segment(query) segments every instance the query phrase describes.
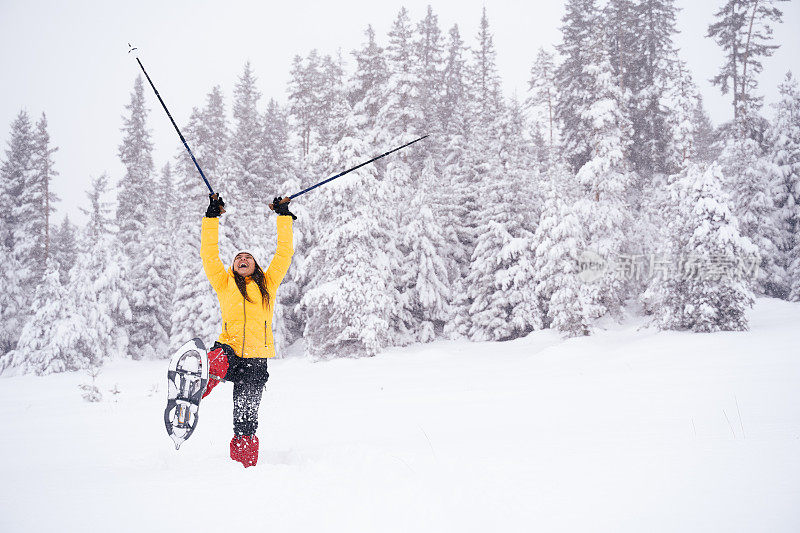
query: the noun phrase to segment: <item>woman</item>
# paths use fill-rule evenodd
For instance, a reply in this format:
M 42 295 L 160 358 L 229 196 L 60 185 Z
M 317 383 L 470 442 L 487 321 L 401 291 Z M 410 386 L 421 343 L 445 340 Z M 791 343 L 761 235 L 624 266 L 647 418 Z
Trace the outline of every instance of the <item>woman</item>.
M 275 355 L 272 327 L 272 321 L 276 292 L 290 265 L 293 252 L 292 221 L 297 218 L 288 210 L 288 200 L 275 199 L 272 206 L 277 214 L 277 251 L 265 273 L 250 252 L 242 251 L 237 254 L 230 269 L 226 270 L 219 256 L 218 235 L 219 217 L 224 211 L 224 201 L 214 193 L 202 222 L 201 255 L 204 270 L 219 299 L 223 321 L 223 330 L 208 356 L 209 364 L 209 381 L 204 397 L 221 381 L 233 381 L 233 419 L 234 435 L 230 444 L 230 455 L 233 460 L 241 462 L 245 467 L 256 465 L 258 456 L 257 419 L 262 393 L 268 379 L 267 360 Z

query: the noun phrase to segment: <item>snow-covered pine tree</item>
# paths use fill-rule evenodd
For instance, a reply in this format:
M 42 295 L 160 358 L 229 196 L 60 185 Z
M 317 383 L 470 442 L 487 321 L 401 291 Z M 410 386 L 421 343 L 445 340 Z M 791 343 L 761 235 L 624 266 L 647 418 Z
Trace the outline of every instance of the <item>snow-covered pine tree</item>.
M 236 192 L 241 195 L 233 203 L 242 208 L 250 206 L 257 196 L 265 191 L 265 167 L 264 154 L 259 148 L 259 140 L 262 135 L 263 127 L 257 105 L 261 95 L 256 86 L 256 78 L 248 60 L 236 83 L 233 93 L 233 108 L 234 130 L 230 138 L 230 177 L 236 184 Z
M 310 152 L 314 122 L 316 93 L 317 93 L 315 85 L 317 82 L 311 71 L 317 67 L 313 61 L 318 61 L 318 54 L 314 49 L 309 56 L 310 64 L 307 68 L 301 55 L 295 55 L 290 72 L 290 78 L 287 89 L 289 104 L 289 113 L 292 118 L 294 127 L 300 139 L 299 143 L 300 155 L 304 157 Z
M 469 336 L 474 340 L 507 340 L 525 335 L 531 331 L 542 327 L 542 317 L 531 288 L 534 284 L 533 256 L 531 247 L 533 232 L 539 209 L 537 200 L 539 193 L 535 184 L 539 181 L 532 156 L 531 141 L 526 136 L 527 127 L 521 105 L 513 98 L 497 123 L 498 134 L 497 159 L 491 157 L 488 172 L 484 173 L 480 188 L 480 202 L 478 236 L 466 282 L 467 293 L 471 304 L 469 311 L 471 321 Z
M 129 271 L 129 276 L 125 278 L 129 286 L 128 292 L 132 314 L 131 323 L 115 325 L 127 329 L 130 342 L 130 356 L 135 359 L 154 356 L 165 335 L 158 322 L 157 310 L 153 302 L 156 290 L 152 282 L 150 270 L 156 259 L 147 240 L 149 236 L 148 227 L 153 215 L 150 210 L 150 199 L 154 186 L 151 135 L 146 123 L 149 112 L 145 102 L 142 77 L 137 76 L 121 129 L 124 134 L 118 153 L 125 168 L 125 174 L 119 183 L 117 200 L 116 223 L 118 230 L 117 236 L 126 262 L 122 268 Z
M 466 83 L 467 60 L 465 56 L 469 49 L 464 45 L 457 24 L 449 30 L 446 45 L 446 54 L 444 62 L 444 70 L 442 75 L 443 93 L 439 107 L 437 120 L 440 124 L 444 137 L 443 143 L 445 146 L 451 142 L 454 135 L 464 135 L 463 119 L 467 116 L 466 110 L 468 99 L 468 90 Z
M 77 246 L 77 231 L 76 226 L 71 223 L 67 214 L 58 227 L 54 227 L 52 232 L 53 236 L 51 246 L 51 256 L 56 262 L 58 266 L 60 274 L 60 279 L 64 283 L 68 282 L 69 278 L 69 271 L 75 263 L 78 251 Z
M 0 282 L 4 287 L 0 294 L 0 366 L 5 355 L 16 347 L 21 331 L 26 319 L 26 313 L 22 312 L 23 308 L 27 311 L 30 304 L 29 295 L 24 292 L 20 277 L 23 271 L 21 265 L 16 259 L 12 251 L 4 243 L 0 243 L 0 254 L 4 258 L 0 263 Z
M 669 236 L 666 259 L 671 266 L 663 276 L 654 277 L 644 296 L 655 311 L 655 323 L 662 329 L 688 329 L 699 332 L 744 330 L 748 328 L 746 310 L 755 302 L 746 277 L 751 258 L 758 250 L 749 239 L 740 233 L 737 219 L 732 213 L 730 200 L 722 188 L 723 178 L 720 166 L 714 163 L 706 169 L 696 164 L 690 164 L 670 187 L 675 217 L 669 221 L 667 229 Z
M 438 17 L 433 11 L 432 7 L 428 5 L 425 17 L 417 24 L 414 51 L 416 70 L 416 91 L 418 102 L 420 122 L 414 126 L 415 131 L 431 135 L 426 145 L 425 154 L 420 153 L 414 159 L 412 166 L 415 172 L 421 172 L 423 166 L 427 164 L 427 155 L 440 153 L 441 126 L 438 120 L 438 112 L 443 94 L 444 54 L 444 42 L 441 31 L 438 25 Z
M 365 31 L 366 41 L 359 50 L 353 52 L 356 62 L 355 70 L 348 83 L 348 100 L 356 115 L 368 121 L 364 124 L 359 124 L 359 127 L 368 130 L 374 128 L 374 121 L 382 104 L 378 96 L 388 78 L 386 63 L 383 48 L 379 46 L 375 39 L 375 32 L 370 24 Z
M 709 164 L 715 160 L 719 154 L 717 139 L 717 133 L 707 113 L 703 104 L 702 96 L 698 94 L 698 101 L 694 116 L 694 120 L 696 125 L 695 134 L 695 151 L 697 161 L 703 162 Z
M 393 234 L 386 226 L 386 218 L 376 206 L 386 205 L 388 193 L 385 182 L 377 179 L 376 168 L 370 165 L 332 182 L 317 190 L 314 201 L 316 218 L 319 223 L 319 243 L 309 252 L 308 263 L 314 270 L 309 288 L 302 297 L 301 306 L 306 316 L 305 338 L 308 353 L 315 357 L 374 355 L 394 341 L 392 318 L 398 315 L 396 294 L 391 253 Z M 347 168 L 365 159 L 370 152 L 366 144 L 354 136 L 352 130 L 331 151 L 330 167 Z
M 584 75 L 585 89 L 592 95 L 586 106 L 579 109 L 582 119 L 587 120 L 591 130 L 584 135 L 592 148 L 587 161 L 578 171 L 576 178 L 585 193 L 572 207 L 586 227 L 586 245 L 610 264 L 616 263 L 619 253 L 629 252 L 639 245 L 639 236 L 630 233 L 631 214 L 628 197 L 634 174 L 624 154 L 631 142 L 632 129 L 624 114 L 623 98 L 602 43 L 596 42 Z M 598 282 L 586 287 L 595 293 L 595 303 L 603 308 L 602 314 L 619 312 L 629 290 L 626 281 L 613 269 L 607 269 Z
M 697 162 L 697 153 L 696 138 L 700 125 L 696 120 L 697 109 L 700 104 L 699 92 L 693 81 L 687 65 L 681 61 L 676 61 L 674 65 L 675 69 L 668 88 L 662 98 L 662 105 L 672 111 L 667 117 L 667 123 L 671 136 L 664 160 L 665 166 L 664 170 L 668 170 L 672 173 L 676 173 L 687 166 L 690 161 Z
M 447 327 L 445 333 L 448 337 L 471 336 L 477 338 L 478 333 L 473 331 L 472 314 L 475 310 L 475 299 L 487 295 L 491 284 L 483 275 L 485 268 L 479 268 L 475 262 L 476 247 L 482 235 L 492 230 L 489 223 L 496 216 L 506 211 L 506 206 L 498 206 L 509 198 L 498 195 L 497 185 L 503 180 L 500 156 L 502 150 L 501 123 L 505 115 L 496 63 L 496 54 L 485 8 L 479 25 L 478 42 L 464 71 L 465 99 L 454 107 L 456 112 L 451 119 L 452 133 L 447 146 L 444 171 L 453 194 L 452 208 L 448 214 L 455 233 L 458 250 L 454 250 L 454 258 L 460 262 L 460 278 L 454 283 L 456 317 Z M 450 53 L 457 52 L 458 48 L 451 46 L 458 43 L 451 42 Z M 476 284 L 479 277 L 485 282 Z M 490 253 L 488 246 L 483 252 Z
M 710 82 L 719 86 L 723 95 L 731 91 L 734 116 L 735 121 L 742 119 L 748 121 L 756 118 L 754 112 L 760 108 L 763 97 L 757 95 L 757 76 L 763 69 L 761 58 L 770 57 L 779 46 L 772 43 L 772 23 L 782 23 L 782 13 L 776 6 L 780 3 L 788 0 L 729 0 L 714 14 L 716 21 L 708 26 L 707 37 L 713 38 L 723 51 L 725 59 L 718 73 Z
M 780 100 L 774 105 L 776 113 L 775 118 L 766 134 L 770 148 L 769 157 L 774 166 L 781 192 L 776 197 L 776 207 L 780 209 L 782 222 L 781 229 L 785 235 L 783 251 L 784 255 L 783 264 L 787 267 L 788 296 L 790 300 L 796 301 L 800 300 L 800 91 L 797 81 L 789 71 L 779 87 Z
M 487 12 L 484 5 L 479 26 L 479 31 L 477 37 L 478 42 L 472 53 L 472 61 L 468 73 L 468 84 L 471 90 L 476 115 L 481 125 L 480 130 L 485 131 L 492 128 L 492 124 L 501 114 L 503 106 L 500 77 L 497 71 L 496 58 L 496 52 L 493 42 L 493 36 L 490 30 Z
M 639 83 L 636 63 L 643 60 L 639 55 L 640 50 L 640 44 L 646 37 L 643 33 L 645 22 L 638 17 L 637 7 L 641 8 L 654 2 L 645 0 L 637 6 L 635 0 L 608 0 L 602 9 L 598 21 L 601 27 L 597 28 L 605 35 L 604 43 L 613 74 L 622 93 L 628 91 L 631 96 L 639 90 Z
M 26 186 L 31 181 L 34 136 L 27 111 L 21 110 L 10 126 L 8 146 L 5 152 L 5 159 L 0 167 L 0 197 L 5 198 L 9 208 L 0 210 L 0 245 L 4 260 L 0 266 L 0 281 L 3 287 L 0 298 L 0 354 L 4 354 L 15 347 L 30 306 L 30 295 L 25 292 L 25 287 L 30 277 L 27 271 L 21 268 L 24 250 L 30 253 L 30 242 L 36 243 L 32 237 L 29 242 L 21 226 L 24 221 L 19 220 L 20 213 L 29 211 L 36 208 L 25 203 L 17 205 L 26 194 Z
M 601 312 L 585 282 L 579 276 L 580 271 L 578 261 L 580 255 L 586 248 L 586 239 L 584 226 L 574 207 L 579 195 L 579 188 L 565 161 L 555 160 L 550 167 L 547 180 L 542 181 L 544 204 L 532 241 L 534 279 L 532 289 L 539 315 L 542 319 L 542 326 L 555 329 L 569 336 L 589 335 L 592 322 Z
M 753 288 L 756 293 L 777 297 L 785 297 L 788 290 L 788 282 L 781 254 L 786 236 L 781 230 L 781 212 L 774 200 L 781 195 L 783 184 L 775 166 L 756 141 L 740 134 L 729 137 L 718 160 L 725 179 L 725 189 L 731 195 L 733 213 L 739 222 L 739 229 L 742 235 L 750 240 L 758 249 L 760 257 L 760 267 Z M 741 126 L 737 130 L 743 131 L 749 121 L 743 113 L 740 117 Z
M 164 358 L 169 357 L 169 335 L 171 328 L 173 296 L 176 284 L 176 269 L 171 263 L 175 249 L 175 244 L 173 230 L 176 226 L 176 210 L 173 178 L 170 164 L 166 163 L 162 169 L 156 190 L 151 199 L 152 214 L 147 228 L 148 240 L 147 255 L 141 259 L 143 263 L 149 263 L 146 270 L 150 283 L 150 304 L 153 310 L 157 326 L 151 333 L 151 343 L 155 356 Z
M 378 112 L 371 138 L 374 145 L 390 148 L 406 138 L 419 132 L 413 130 L 422 120 L 419 107 L 418 90 L 415 73 L 413 30 L 406 9 L 401 7 L 389 33 L 389 43 L 386 49 L 386 61 L 389 77 L 383 88 L 380 98 L 382 105 Z M 410 160 L 411 150 L 399 154 L 385 165 L 390 165 L 394 162 Z M 378 166 L 379 170 L 383 165 L 382 161 Z M 413 185 L 411 183 L 397 185 Z M 407 174 L 411 177 L 410 169 Z
M 264 153 L 266 180 L 268 189 L 260 194 L 268 194 L 268 191 L 277 191 L 279 186 L 283 184 L 286 180 L 294 177 L 289 147 L 289 125 L 287 113 L 284 108 L 273 99 L 270 99 L 263 117 L 264 124 L 263 128 L 262 149 Z
M 14 198 L 15 202 L 10 202 L 10 207 L 24 194 L 25 185 L 33 168 L 33 157 L 34 135 L 28 113 L 23 109 L 18 114 L 10 127 L 8 146 L 5 152 L 5 158 L 0 169 L 0 190 L 5 198 Z M 5 209 L 0 214 L 0 236 L 2 236 L 2 242 L 8 249 L 13 249 L 15 244 L 15 230 L 19 223 L 14 209 Z
M 265 151 L 268 176 L 271 194 L 285 196 L 299 189 L 298 163 L 290 151 L 290 126 L 287 110 L 271 98 L 264 115 L 264 130 L 263 147 Z M 301 337 L 303 329 L 302 315 L 296 312 L 302 290 L 295 275 L 297 270 L 296 265 L 303 262 L 303 257 L 308 252 L 302 237 L 305 237 L 305 225 L 294 225 L 295 241 L 295 253 L 292 260 L 293 266 L 282 282 L 278 296 L 279 304 L 275 308 L 273 323 L 277 353 L 282 355 L 284 347 Z M 306 222 L 303 210 L 293 206 L 292 211 Z M 269 228 L 272 222 L 267 221 Z
M 176 350 L 190 338 L 199 337 L 209 344 L 217 337 L 222 326 L 217 298 L 203 271 L 200 255 L 200 226 L 208 201 L 208 191 L 187 153 L 181 147 L 176 156 L 175 195 L 182 200 L 177 204 L 178 216 L 174 238 L 174 251 L 179 260 L 175 274 L 175 289 L 173 293 L 171 306 L 173 310 L 170 333 L 170 351 Z M 216 85 L 207 96 L 205 106 L 202 110 L 194 109 L 184 130 L 199 164 L 209 178 L 213 180 L 224 175 L 225 161 L 230 135 L 227 124 L 224 101 L 220 88 Z M 232 201 L 224 189 L 222 196 L 228 202 Z
M 91 207 L 83 211 L 89 218 L 80 241 L 80 249 L 75 266 L 71 269 L 67 293 L 73 296 L 73 307 L 82 327 L 71 342 L 71 349 L 82 355 L 88 362 L 95 362 L 105 358 L 126 357 L 131 353 L 128 332 L 124 325 L 132 322 L 132 307 L 129 303 L 131 268 L 124 256 L 120 241 L 112 234 L 113 224 L 110 203 L 105 201 L 108 185 L 108 176 L 104 174 L 92 180 L 92 189 L 86 193 Z
M 420 178 L 420 184 L 407 208 L 412 214 L 408 228 L 403 234 L 405 240 L 401 245 L 407 252 L 404 258 L 404 268 L 400 269 L 399 285 L 402 291 L 401 301 L 407 315 L 411 318 L 408 328 L 413 332 L 414 340 L 420 342 L 430 342 L 442 333 L 445 324 L 452 318 L 450 277 L 445 260 L 448 244 L 438 218 L 434 213 L 437 203 L 431 202 L 432 194 L 436 189 L 436 179 L 434 158 L 431 154 L 427 159 Z
M 392 25 L 386 50 L 386 63 L 389 76 L 378 97 L 382 104 L 375 119 L 375 127 L 367 138 L 374 150 L 380 152 L 409 141 L 421 133 L 415 129 L 424 121 L 420 108 L 418 72 L 415 64 L 414 39 L 413 29 L 406 8 L 401 8 Z M 398 296 L 408 289 L 403 281 L 412 250 L 403 245 L 414 240 L 414 234 L 407 235 L 414 213 L 408 208 L 418 187 L 419 174 L 414 165 L 428 146 L 415 145 L 393 155 L 387 161 L 380 161 L 373 165 L 386 193 L 374 202 L 382 227 L 390 230 L 391 241 L 384 251 L 390 258 L 389 263 L 393 269 L 391 278 L 396 284 L 386 295 Z M 392 333 L 400 344 L 415 340 L 415 332 L 419 326 L 409 312 L 409 308 L 399 300 L 387 307 L 398 311 L 399 315 L 389 315 Z
M 299 56 L 294 57 L 288 88 L 289 112 L 300 141 L 300 155 L 306 157 L 317 144 L 327 150 L 341 137 L 345 119 L 349 111 L 346 88 L 344 84 L 344 69 L 341 56 L 335 59 L 330 56 L 320 57 L 318 50 L 312 50 L 305 61 Z
M 41 277 L 36 284 L 31 302 L 34 312 L 23 328 L 16 349 L 8 353 L 6 357 L 0 360 L 0 372 L 7 374 L 14 373 L 18 374 L 33 373 L 40 375 L 85 368 L 90 360 L 98 361 L 97 355 L 74 350 L 74 342 L 84 327 L 81 321 L 74 316 L 74 310 L 70 297 L 61 284 L 58 265 L 51 259 L 45 262 Z
M 40 244 L 41 252 L 40 257 L 49 258 L 51 243 L 51 226 L 50 222 L 51 216 L 55 209 L 54 205 L 59 199 L 51 189 L 51 180 L 59 174 L 54 168 L 54 162 L 51 155 L 59 149 L 51 146 L 50 137 L 47 127 L 47 120 L 44 112 L 40 119 L 37 123 L 33 141 L 32 165 L 33 169 L 31 187 L 36 190 L 35 196 L 38 200 L 39 208 L 34 215 L 36 235 L 36 239 Z
M 19 195 L 11 198 L 9 208 L 14 218 L 12 251 L 20 265 L 27 265 L 20 274 L 20 281 L 24 287 L 34 287 L 44 273 L 48 234 L 47 226 L 49 215 L 53 208 L 48 203 L 53 199 L 49 190 L 49 182 L 52 177 L 52 161 L 48 152 L 48 141 L 46 129 L 46 120 L 40 120 L 29 144 L 28 169 L 20 176 L 24 179 Z M 28 313 L 27 305 L 21 311 Z M 47 158 L 46 163 L 41 157 Z
M 347 88 L 345 84 L 343 57 L 339 51 L 335 58 L 328 55 L 323 57 L 321 66 L 322 82 L 317 121 L 316 127 L 319 132 L 319 143 L 324 149 L 328 149 L 336 143 L 344 134 L 345 122 L 350 112 L 350 105 L 347 99 Z
M 464 191 L 455 185 L 464 177 L 466 170 L 462 159 L 467 150 L 470 134 L 470 125 L 469 98 L 466 79 L 467 62 L 465 55 L 468 50 L 461 39 L 458 26 L 454 25 L 448 32 L 443 77 L 443 95 L 440 103 L 437 120 L 442 131 L 442 153 L 440 166 L 439 193 L 435 195 L 438 203 L 436 212 L 447 240 L 450 244 L 444 256 L 452 286 L 461 278 L 461 268 L 466 269 L 474 242 L 474 236 L 468 238 L 465 232 L 460 232 L 462 202 L 461 197 Z
M 573 170 L 577 170 L 589 161 L 592 145 L 587 137 L 592 130 L 591 119 L 583 115 L 582 110 L 587 109 L 593 96 L 587 87 L 590 83 L 586 67 L 590 62 L 590 52 L 596 44 L 595 36 L 599 27 L 599 14 L 596 0 L 567 0 L 566 11 L 562 19 L 562 42 L 556 47 L 563 59 L 557 68 L 555 77 L 559 97 L 555 107 L 555 116 L 562 134 L 563 155 L 570 164 Z
M 528 96 L 526 103 L 533 111 L 536 122 L 546 133 L 548 152 L 552 153 L 557 136 L 554 113 L 556 104 L 557 93 L 555 76 L 556 70 L 553 54 L 540 47 L 530 72 L 531 76 L 529 80 Z
M 223 255 L 247 248 L 255 252 L 266 248 L 266 238 L 260 229 L 268 215 L 266 196 L 270 187 L 266 174 L 265 154 L 260 142 L 263 135 L 263 120 L 256 106 L 261 95 L 256 86 L 256 78 L 248 61 L 241 76 L 238 79 L 233 92 L 233 117 L 234 121 L 226 161 L 226 170 L 222 189 L 225 193 L 227 215 L 222 219 L 231 223 L 224 224 L 225 240 L 227 244 L 222 246 Z
M 615 30 L 625 32 L 632 40 L 630 49 L 626 51 L 627 71 L 619 74 L 625 81 L 624 89 L 631 91 L 627 115 L 632 127 L 632 144 L 628 149 L 629 157 L 638 176 L 646 183 L 656 174 L 663 174 L 674 170 L 669 167 L 669 145 L 675 134 L 669 126 L 671 108 L 664 105 L 664 98 L 670 84 L 675 82 L 675 63 L 678 59 L 673 37 L 678 31 L 676 27 L 677 8 L 674 0 L 643 0 L 631 3 L 631 10 L 628 14 L 630 22 L 627 26 L 625 18 L 619 20 L 624 25 Z

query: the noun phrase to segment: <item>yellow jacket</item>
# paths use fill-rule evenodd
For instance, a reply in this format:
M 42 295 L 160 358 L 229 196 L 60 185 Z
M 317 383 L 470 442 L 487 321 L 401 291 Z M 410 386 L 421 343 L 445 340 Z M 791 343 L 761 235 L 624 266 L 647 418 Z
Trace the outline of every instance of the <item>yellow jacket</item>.
M 270 358 L 275 356 L 272 323 L 273 312 L 277 289 L 289 268 L 293 251 L 292 216 L 277 216 L 277 251 L 265 273 L 265 279 L 269 295 L 269 306 L 263 307 L 261 294 L 256 283 L 248 277 L 246 286 L 248 295 L 251 301 L 246 301 L 236 285 L 232 269 L 226 270 L 219 256 L 218 236 L 219 218 L 202 218 L 201 253 L 204 270 L 219 299 L 224 325 L 218 342 L 230 345 L 238 356 L 249 358 Z

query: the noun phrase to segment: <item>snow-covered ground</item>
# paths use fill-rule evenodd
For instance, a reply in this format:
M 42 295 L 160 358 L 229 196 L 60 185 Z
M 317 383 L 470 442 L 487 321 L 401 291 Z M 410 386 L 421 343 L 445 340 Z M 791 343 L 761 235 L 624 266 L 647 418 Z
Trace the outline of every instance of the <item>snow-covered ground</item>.
M 107 365 L 98 378 L 105 401 L 93 404 L 82 401 L 78 385 L 91 379 L 84 373 L 0 379 L 0 532 L 107 531 L 299 531 L 442 532 L 447 531 L 800 532 L 800 305 L 762 298 L 751 313 L 751 332 L 702 334 L 654 331 L 635 317 L 588 338 L 565 340 L 548 331 L 507 343 L 444 342 L 393 350 L 371 359 L 312 362 L 298 357 L 273 361 L 260 415 L 261 454 L 257 467 L 246 470 L 228 458 L 232 405 L 230 384 L 223 384 L 203 403 L 198 430 L 177 452 L 163 427 L 166 362 L 118 362 Z M 108 390 L 116 385 L 121 392 L 114 400 Z

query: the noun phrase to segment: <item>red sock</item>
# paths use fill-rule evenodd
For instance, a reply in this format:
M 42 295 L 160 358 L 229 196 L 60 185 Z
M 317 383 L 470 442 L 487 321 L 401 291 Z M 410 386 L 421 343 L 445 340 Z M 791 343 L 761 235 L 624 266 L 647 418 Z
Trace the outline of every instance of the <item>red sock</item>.
M 222 348 L 217 348 L 207 354 L 209 365 L 209 380 L 205 391 L 202 397 L 204 398 L 210 394 L 211 390 L 224 379 L 229 365 L 227 357 Z

